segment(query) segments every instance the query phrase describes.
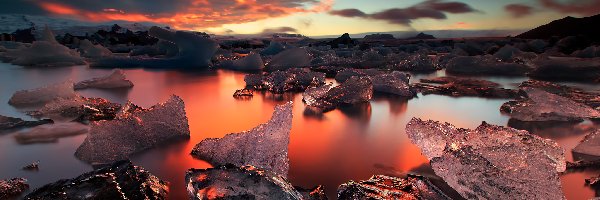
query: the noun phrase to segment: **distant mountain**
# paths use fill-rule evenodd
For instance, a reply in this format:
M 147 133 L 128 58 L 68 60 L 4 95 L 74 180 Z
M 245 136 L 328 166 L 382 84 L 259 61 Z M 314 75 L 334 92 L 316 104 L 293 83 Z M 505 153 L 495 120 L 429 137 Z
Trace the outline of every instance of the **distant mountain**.
M 437 39 L 432 35 L 426 34 L 422 32 L 413 37 L 407 38 L 406 39 L 418 40 L 435 39 Z
M 590 40 L 596 42 L 600 42 L 600 14 L 592 16 L 580 18 L 570 17 L 565 17 L 565 18 L 553 21 L 552 22 L 523 33 L 517 36 L 518 38 L 533 39 L 549 39 L 553 37 L 557 37 L 562 38 L 568 36 L 581 36 L 585 37 Z
M 433 35 L 437 38 L 461 38 L 484 37 L 504 37 L 521 33 L 526 30 L 517 30 L 427 30 L 422 32 L 431 35 Z M 363 38 L 368 35 L 379 34 L 390 34 L 397 38 L 408 38 L 413 37 L 420 32 L 414 31 L 392 31 L 390 32 L 372 32 L 358 33 L 350 34 L 350 37 L 355 38 Z M 335 38 L 340 35 L 324 35 L 322 36 L 309 36 L 312 38 Z

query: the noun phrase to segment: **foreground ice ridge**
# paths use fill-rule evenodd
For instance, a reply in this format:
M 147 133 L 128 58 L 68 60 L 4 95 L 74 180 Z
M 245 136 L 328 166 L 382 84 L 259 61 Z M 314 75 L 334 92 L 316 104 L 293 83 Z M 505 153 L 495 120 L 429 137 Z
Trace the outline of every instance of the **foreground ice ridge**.
M 325 196 L 322 190 L 314 190 L 317 192 L 304 195 L 291 185 L 285 177 L 249 165 L 240 167 L 232 165 L 222 165 L 214 168 L 204 169 L 190 169 L 186 172 L 185 179 L 190 200 L 191 199 L 274 199 L 289 200 L 312 199 L 318 199 Z
M 77 158 L 89 163 L 107 163 L 128 158 L 132 154 L 154 147 L 159 144 L 172 140 L 177 139 L 189 138 L 190 133 L 183 100 L 179 96 L 172 95 L 166 102 L 155 105 L 147 109 L 141 108 L 129 102 L 128 104 L 123 107 L 114 120 L 106 121 L 92 122 L 88 136 L 77 150 L 75 154 Z
M 439 188 L 434 185 L 426 178 L 421 176 L 409 174 L 406 178 L 401 178 L 382 175 L 377 175 L 373 176 L 368 180 L 359 181 L 359 182 L 352 181 L 343 184 L 338 187 L 338 199 L 378 199 L 382 200 L 387 199 L 417 199 L 440 200 L 452 199 L 445 195 Z
M 72 179 L 63 179 L 38 188 L 24 198 L 27 199 L 110 199 L 114 200 L 137 199 L 157 200 L 162 199 L 166 199 L 169 189 L 167 183 L 161 180 L 144 169 L 134 165 L 129 161 L 118 161 L 109 166 L 85 173 Z
M 86 64 L 83 58 L 79 54 L 79 53 L 57 42 L 51 30 L 47 27 L 43 31 L 42 37 L 32 43 L 31 46 L 26 46 L 14 49 L 7 49 L 6 52 L 0 53 L 0 60 L 17 65 L 39 67 L 54 67 L 65 66 L 82 65 Z
M 533 135 L 525 131 L 482 123 L 476 130 L 457 128 L 450 124 L 433 121 L 424 121 L 414 117 L 407 125 L 406 130 L 408 136 L 411 140 L 429 160 L 435 174 L 441 177 L 463 197 L 469 199 L 564 199 L 558 173 L 565 171 L 566 166 L 563 149 L 558 146 L 556 142 Z
M 202 141 L 195 146 L 192 151 L 192 155 L 196 156 L 209 162 L 216 165 L 233 164 L 237 166 L 252 165 L 277 174 L 287 178 L 289 168 L 288 147 L 292 122 L 292 113 L 293 103 L 289 102 L 285 104 L 276 106 L 271 119 L 267 123 L 259 125 L 251 130 L 238 133 L 233 133 L 226 135 L 222 138 L 209 138 Z
M 58 98 L 68 99 L 77 97 L 77 95 L 74 90 L 74 86 L 72 82 L 68 81 L 62 83 L 52 84 L 43 87 L 27 90 L 21 90 L 14 93 L 10 99 L 8 103 L 12 105 L 19 106 L 26 105 L 39 104 L 43 104 L 49 102 Z
M 8 199 L 19 195 L 29 188 L 29 185 L 25 182 L 27 182 L 27 180 L 23 178 L 12 178 L 14 179 L 0 180 L 0 199 Z
M 113 70 L 111 74 L 106 76 L 86 80 L 79 82 L 74 85 L 74 89 L 97 88 L 109 89 L 114 88 L 129 88 L 133 87 L 133 83 L 127 79 L 123 71 L 119 69 L 115 69 L 117 70 Z

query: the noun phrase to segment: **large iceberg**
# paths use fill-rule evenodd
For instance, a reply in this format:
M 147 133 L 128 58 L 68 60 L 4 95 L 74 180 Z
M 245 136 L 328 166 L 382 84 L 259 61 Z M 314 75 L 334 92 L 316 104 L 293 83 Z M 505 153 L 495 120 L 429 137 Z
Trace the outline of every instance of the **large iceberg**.
M 77 150 L 75 154 L 77 158 L 90 163 L 107 163 L 127 158 L 133 154 L 156 146 L 157 145 L 174 139 L 189 138 L 190 133 L 183 100 L 177 96 L 172 95 L 166 102 L 155 105 L 147 109 L 140 108 L 130 102 L 121 109 L 121 111 L 114 120 L 93 122 L 88 136 Z
M 51 30 L 47 27 L 46 27 L 41 38 L 33 42 L 31 46 L 14 49 L 7 49 L 6 52 L 0 53 L 0 59 L 5 62 L 9 62 L 16 65 L 39 67 L 52 67 L 65 66 L 82 65 L 86 64 L 83 58 L 79 54 L 79 53 L 57 42 Z
M 421 176 L 409 174 L 406 178 L 401 178 L 382 175 L 377 175 L 373 176 L 368 180 L 359 181 L 359 182 L 352 181 L 343 184 L 338 187 L 338 199 L 417 199 L 440 200 L 450 200 L 451 198 L 446 195 L 437 187 L 430 182 L 428 178 Z
M 14 93 L 10 99 L 8 103 L 12 105 L 19 106 L 26 105 L 39 104 L 43 104 L 59 98 L 68 99 L 78 97 L 74 90 L 74 84 L 69 81 L 60 83 L 53 84 L 43 87 L 27 90 L 21 90 Z
M 473 130 L 458 128 L 450 124 L 413 118 L 407 125 L 406 132 L 411 141 L 419 147 L 421 151 L 429 160 L 435 174 L 441 177 L 463 197 L 469 199 L 564 199 L 559 176 L 559 172 L 565 171 L 566 167 L 564 151 L 556 142 L 531 134 L 525 131 L 482 123 L 477 129 Z
M 207 68 L 211 64 L 211 60 L 217 49 L 218 44 L 213 40 L 194 33 L 182 31 L 175 31 L 175 32 L 154 26 L 150 29 L 148 34 L 159 39 L 171 42 L 175 44 L 179 47 L 179 51 L 175 56 L 166 58 L 131 57 L 109 57 L 96 60 L 89 65 L 92 67 L 134 67 L 157 68 Z
M 85 39 L 81 41 L 80 42 L 79 47 L 78 49 L 81 54 L 81 56 L 88 58 L 99 58 L 103 57 L 112 56 L 113 55 L 111 51 L 103 46 L 99 44 L 93 45 L 89 40 Z
M 292 48 L 279 53 L 272 58 L 270 62 L 267 63 L 265 69 L 269 71 L 285 70 L 290 68 L 305 67 L 310 66 L 312 58 L 307 50 L 303 48 Z
M 222 62 L 221 61 L 220 67 L 227 69 L 245 71 L 252 71 L 261 70 L 264 66 L 263 60 L 262 59 L 259 54 L 255 53 L 251 53 L 246 56 L 242 58 L 235 60 L 226 60 Z
M 85 173 L 72 179 L 64 179 L 46 185 L 36 189 L 25 197 L 25 199 L 109 199 L 116 200 L 137 199 L 158 200 L 167 198 L 169 190 L 167 182 L 161 180 L 141 167 L 135 166 L 129 161 L 118 161 L 109 166 Z
M 116 88 L 129 88 L 133 87 L 133 83 L 127 79 L 123 71 L 119 69 L 116 69 L 109 75 L 79 82 L 74 85 L 74 89 L 97 88 L 103 88 L 107 89 Z
M 292 101 L 276 107 L 272 117 L 267 123 L 259 125 L 251 130 L 238 133 L 229 134 L 221 138 L 209 138 L 202 141 L 195 146 L 192 151 L 192 155 L 196 156 L 209 162 L 217 165 L 228 164 L 233 164 L 237 166 L 252 165 L 277 174 L 287 178 L 289 168 L 288 147 L 292 122 L 292 110 L 293 106 Z

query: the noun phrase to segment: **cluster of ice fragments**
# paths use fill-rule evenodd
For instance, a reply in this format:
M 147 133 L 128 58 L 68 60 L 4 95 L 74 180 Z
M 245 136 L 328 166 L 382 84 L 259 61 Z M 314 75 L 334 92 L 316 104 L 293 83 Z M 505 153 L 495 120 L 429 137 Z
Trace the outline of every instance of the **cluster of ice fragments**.
M 132 154 L 148 149 L 170 140 L 185 138 L 189 138 L 190 133 L 183 100 L 177 96 L 171 96 L 166 102 L 158 104 L 146 109 L 137 106 L 129 102 L 123 107 L 114 120 L 104 121 L 92 122 L 88 136 L 77 150 L 75 154 L 78 158 L 89 163 L 107 163 L 128 158 Z
M 303 91 L 310 87 L 320 86 L 325 84 L 325 74 L 320 72 L 314 72 L 306 68 L 294 68 L 283 71 L 276 71 L 269 74 L 249 74 L 245 76 L 244 80 L 246 83 L 246 88 L 256 90 L 265 90 L 277 94 L 281 94 L 287 92 Z
M 370 179 L 357 182 L 353 181 L 340 185 L 338 189 L 338 199 L 419 199 L 442 200 L 452 199 L 447 196 L 438 188 L 430 182 L 427 178 L 416 175 L 409 175 L 405 178 L 392 177 L 383 175 L 378 175 L 370 177 Z
M 259 125 L 251 130 L 238 133 L 232 133 L 227 135 L 222 138 L 209 138 L 202 141 L 193 148 L 191 154 L 216 165 L 233 164 L 237 166 L 252 165 L 285 177 L 287 177 L 289 168 L 288 151 L 288 147 L 292 122 L 292 113 L 293 103 L 289 102 L 285 104 L 276 106 L 271 119 L 267 123 Z
M 435 174 L 443 178 L 446 183 L 453 188 L 463 197 L 469 199 L 564 199 L 558 172 L 564 172 L 566 167 L 563 149 L 554 142 L 529 133 L 525 131 L 482 123 L 476 130 L 457 128 L 450 124 L 413 118 L 407 125 L 406 132 L 411 141 L 419 147 L 421 151 L 429 160 Z
M 4 180 L 0 180 L 0 199 L 7 199 L 14 198 L 22 193 L 29 188 L 29 185 L 25 182 L 27 182 L 27 180 L 22 178 L 14 178 L 12 179 Z

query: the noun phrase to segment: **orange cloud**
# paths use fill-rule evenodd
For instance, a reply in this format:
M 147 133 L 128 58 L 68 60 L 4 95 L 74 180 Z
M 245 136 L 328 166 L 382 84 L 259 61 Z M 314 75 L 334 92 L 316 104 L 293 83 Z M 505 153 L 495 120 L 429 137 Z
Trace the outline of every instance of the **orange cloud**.
M 52 14 L 72 17 L 77 19 L 95 22 L 121 21 L 142 22 L 150 22 L 169 25 L 174 28 L 179 29 L 201 29 L 215 27 L 220 27 L 225 24 L 239 24 L 256 21 L 269 18 L 286 16 L 297 13 L 313 13 L 330 11 L 335 0 L 309 1 L 300 0 L 296 3 L 289 3 L 292 1 L 279 1 L 273 0 L 259 3 L 255 0 L 237 0 L 233 2 L 225 2 L 206 0 L 189 0 L 186 6 L 175 12 L 168 13 L 142 13 L 128 12 L 126 8 L 101 8 L 96 11 L 76 8 L 65 3 L 42 2 L 38 3 L 41 8 Z M 305 2 L 314 2 L 309 4 Z

